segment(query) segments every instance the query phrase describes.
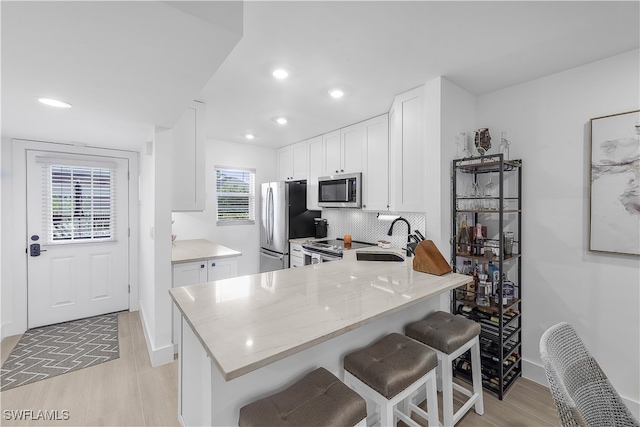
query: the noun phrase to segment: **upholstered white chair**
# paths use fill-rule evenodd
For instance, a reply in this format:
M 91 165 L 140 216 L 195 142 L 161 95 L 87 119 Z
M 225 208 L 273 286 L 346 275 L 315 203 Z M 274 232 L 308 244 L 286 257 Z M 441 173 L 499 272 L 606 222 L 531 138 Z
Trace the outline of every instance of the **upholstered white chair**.
M 630 412 L 594 358 L 590 354 L 572 326 L 567 323 L 560 323 L 546 330 L 540 339 L 540 352 L 553 397 L 558 411 L 562 427 L 588 426 L 593 427 L 622 426 L 639 427 L 639 423 Z

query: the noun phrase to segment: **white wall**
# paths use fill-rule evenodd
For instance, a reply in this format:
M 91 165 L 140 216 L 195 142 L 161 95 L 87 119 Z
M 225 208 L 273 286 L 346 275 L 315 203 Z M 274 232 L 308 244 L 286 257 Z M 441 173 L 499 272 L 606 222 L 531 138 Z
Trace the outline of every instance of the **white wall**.
M 15 265 L 11 256 L 15 243 L 8 232 L 12 228 L 13 218 L 13 168 L 12 164 L 13 158 L 12 141 L 8 138 L 3 138 L 0 142 L 1 159 L 0 168 L 0 184 L 2 191 L 0 202 L 0 209 L 2 213 L 0 225 L 3 231 L 0 243 L 2 256 L 0 260 L 2 267 L 0 271 L 0 287 L 1 336 L 2 338 L 20 333 L 26 328 L 26 320 L 21 324 L 17 324 L 14 320 L 14 307 L 16 307 L 16 302 L 14 299 L 14 279 L 13 274 L 15 270 Z
M 171 170 L 172 136 L 171 131 L 157 128 L 152 144 L 143 146 L 140 155 L 140 184 L 141 188 L 140 205 L 140 267 L 139 271 L 140 293 L 140 313 L 152 365 L 156 366 L 173 360 L 173 345 L 171 339 L 172 313 L 172 303 L 168 292 L 171 287 L 171 190 Z
M 198 239 L 203 238 L 241 252 L 243 256 L 239 258 L 238 274 L 243 275 L 259 273 L 259 228 L 260 210 L 259 194 L 260 183 L 274 181 L 277 179 L 276 149 L 261 147 L 255 145 L 241 144 L 208 139 L 204 142 L 206 146 L 206 207 L 204 212 L 187 212 L 173 213 L 174 224 L 172 233 L 177 235 L 177 240 Z M 215 166 L 250 168 L 256 169 L 256 223 L 252 225 L 238 225 L 216 226 L 215 186 Z
M 523 337 L 524 376 L 546 383 L 539 356 L 539 339 L 545 329 L 561 321 L 572 323 L 618 391 L 637 415 L 640 401 L 640 319 L 638 305 L 640 301 L 640 261 L 638 257 L 588 252 L 588 233 L 590 138 L 589 118 L 640 109 L 639 54 L 637 50 L 479 97 L 477 103 L 478 126 L 490 128 L 495 139 L 504 130 L 511 142 L 511 158 L 523 158 L 523 229 L 522 233 Z

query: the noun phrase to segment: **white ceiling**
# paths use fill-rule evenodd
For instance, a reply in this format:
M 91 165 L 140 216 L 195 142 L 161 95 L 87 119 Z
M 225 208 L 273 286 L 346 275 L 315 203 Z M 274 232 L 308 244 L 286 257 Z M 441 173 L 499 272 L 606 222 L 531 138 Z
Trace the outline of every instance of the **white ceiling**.
M 257 135 L 252 144 L 277 147 L 298 141 L 386 112 L 395 95 L 441 75 L 475 95 L 484 94 L 640 47 L 640 2 L 550 1 L 446 2 L 424 1 L 402 2 L 307 2 L 244 2 L 244 36 L 218 69 L 237 37 L 238 22 L 224 18 L 223 2 L 2 2 L 2 136 L 78 142 L 104 146 L 138 148 L 150 137 L 154 125 L 171 126 L 191 98 L 207 103 L 207 138 L 247 143 L 243 136 L 247 131 Z M 68 110 L 53 110 L 34 101 L 41 96 L 59 97 L 75 106 Z M 273 67 L 283 65 L 290 69 L 290 78 L 279 82 L 270 75 Z M 340 85 L 348 94 L 338 101 L 328 97 L 327 90 Z M 286 126 L 277 125 L 272 119 L 283 114 L 290 119 Z

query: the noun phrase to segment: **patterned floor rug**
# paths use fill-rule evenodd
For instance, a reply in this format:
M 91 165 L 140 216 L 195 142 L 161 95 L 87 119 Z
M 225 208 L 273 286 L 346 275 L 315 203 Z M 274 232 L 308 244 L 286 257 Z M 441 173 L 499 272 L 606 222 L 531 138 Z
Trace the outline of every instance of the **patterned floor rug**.
M 57 324 L 28 330 L 21 338 L 0 370 L 0 391 L 6 390 L 91 366 L 119 358 L 118 331 L 118 313 L 104 315 Z

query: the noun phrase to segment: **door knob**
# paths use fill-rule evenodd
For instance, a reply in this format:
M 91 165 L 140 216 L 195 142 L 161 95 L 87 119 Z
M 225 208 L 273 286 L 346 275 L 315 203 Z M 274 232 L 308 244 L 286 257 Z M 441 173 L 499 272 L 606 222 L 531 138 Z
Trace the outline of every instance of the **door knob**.
M 43 250 L 41 249 L 41 245 L 37 243 L 32 243 L 29 248 L 30 252 L 30 256 L 35 257 L 40 256 L 41 254 L 41 252 L 45 252 L 48 250 Z

